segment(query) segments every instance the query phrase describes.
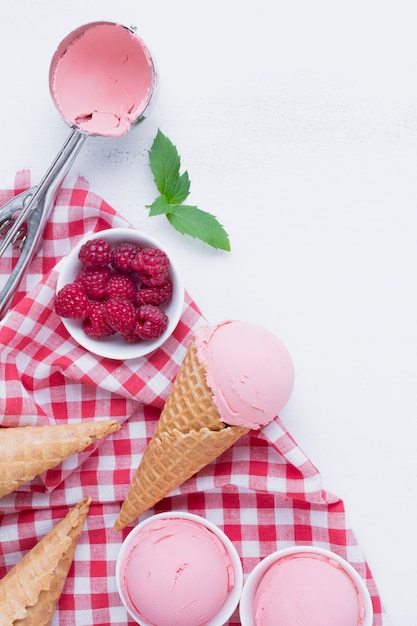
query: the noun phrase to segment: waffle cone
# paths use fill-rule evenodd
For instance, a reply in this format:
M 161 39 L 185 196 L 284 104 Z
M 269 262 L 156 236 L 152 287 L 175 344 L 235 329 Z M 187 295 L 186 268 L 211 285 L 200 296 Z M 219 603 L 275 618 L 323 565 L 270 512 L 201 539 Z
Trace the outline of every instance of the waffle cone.
M 89 509 L 91 498 L 85 498 L 78 504 L 13 567 L 0 582 L 0 626 L 47 626 L 51 624 L 57 603 L 61 595 L 74 554 Z
M 105 420 L 103 421 L 89 421 L 71 424 L 64 424 L 45 426 L 31 426 L 4 428 L 0 428 L 0 498 L 12 492 L 20 486 L 29 482 L 36 476 L 60 463 L 65 459 L 76 453 L 81 451 L 97 440 L 119 429 L 119 425 L 116 421 Z
M 249 433 L 249 428 L 237 426 L 227 426 L 221 419 L 217 408 L 213 402 L 212 392 L 206 384 L 205 365 L 199 362 L 196 350 L 192 342 L 184 358 L 165 405 L 152 438 L 147 446 L 124 501 L 114 526 L 115 530 L 120 530 L 167 495 L 229 448 L 244 434 Z

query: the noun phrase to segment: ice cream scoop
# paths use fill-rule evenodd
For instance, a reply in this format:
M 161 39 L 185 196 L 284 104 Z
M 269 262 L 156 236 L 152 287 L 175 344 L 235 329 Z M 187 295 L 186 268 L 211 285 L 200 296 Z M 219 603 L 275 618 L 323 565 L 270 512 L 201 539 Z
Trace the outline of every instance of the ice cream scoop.
M 153 516 L 140 524 L 130 533 L 124 542 L 117 561 L 116 576 L 120 596 L 131 616 L 140 624 L 146 626 L 222 626 L 237 606 L 242 586 L 242 567 L 234 546 L 220 529 L 201 517 L 184 512 L 170 512 Z
M 0 317 L 5 313 L 27 267 L 36 253 L 42 239 L 42 235 L 59 189 L 87 137 L 91 135 L 110 136 L 114 137 L 126 134 L 132 126 L 144 118 L 153 102 L 158 82 L 156 68 L 149 51 L 133 29 L 113 22 L 95 22 L 80 27 L 68 35 L 58 47 L 51 62 L 49 79 L 51 94 L 56 105 L 71 131 L 63 146 L 38 185 L 18 195 L 0 208 L 0 235 L 4 236 L 0 246 L 0 258 L 10 244 L 19 244 L 21 253 L 11 274 L 0 292 Z
M 95 22 L 79 28 L 62 41 L 52 59 L 49 76 L 50 90 L 55 104 L 68 124 L 90 134 L 109 136 L 120 136 L 126 134 L 132 125 L 142 117 L 154 97 L 157 75 L 154 62 L 146 46 L 133 30 L 122 25 L 108 22 Z
M 275 626 L 281 623 L 290 626 L 371 626 L 373 618 L 372 603 L 364 581 L 350 564 L 338 555 L 329 551 L 309 546 L 298 546 L 273 553 L 258 564 L 248 577 L 243 590 L 240 603 L 240 614 L 242 626 Z

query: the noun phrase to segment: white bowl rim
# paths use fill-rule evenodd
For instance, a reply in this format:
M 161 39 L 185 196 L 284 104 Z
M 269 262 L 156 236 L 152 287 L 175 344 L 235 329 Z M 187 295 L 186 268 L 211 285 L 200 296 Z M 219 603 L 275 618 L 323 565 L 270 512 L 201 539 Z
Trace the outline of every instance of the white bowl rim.
M 235 574 L 235 583 L 225 603 L 216 616 L 205 625 L 208 626 L 223 626 L 237 607 L 239 602 L 243 586 L 243 570 L 241 561 L 238 553 L 234 545 L 228 536 L 214 523 L 199 515 L 184 511 L 167 511 L 151 515 L 137 524 L 129 533 L 126 537 L 123 542 L 116 561 L 116 583 L 118 592 L 124 606 L 132 618 L 141 626 L 151 626 L 149 623 L 142 620 L 134 613 L 125 597 L 121 584 L 121 572 L 123 559 L 132 541 L 136 536 L 149 522 L 159 519 L 186 519 L 197 522 L 212 531 L 221 540 L 230 556 Z
M 89 240 L 103 238 L 114 244 L 118 242 L 127 241 L 138 243 L 142 240 L 147 247 L 157 247 L 166 253 L 170 261 L 170 277 L 173 283 L 173 294 L 171 300 L 161 307 L 167 311 L 169 320 L 167 328 L 159 338 L 136 343 L 128 343 L 116 335 L 107 338 L 97 339 L 87 336 L 82 329 L 82 320 L 60 317 L 63 323 L 69 333 L 77 343 L 95 355 L 121 361 L 139 358 L 150 354 L 163 345 L 172 334 L 181 318 L 184 302 L 184 287 L 181 274 L 176 261 L 172 254 L 162 242 L 144 232 L 132 227 L 113 227 L 84 235 L 67 256 L 61 259 L 58 266 L 59 274 L 56 288 L 56 292 L 73 280 L 78 272 L 70 271 L 71 267 L 75 268 L 81 246 Z M 83 267 L 80 262 L 78 271 Z
M 272 564 L 283 557 L 301 553 L 309 553 L 322 555 L 330 559 L 337 561 L 350 576 L 353 580 L 361 597 L 364 607 L 364 618 L 361 626 L 372 626 L 373 620 L 373 610 L 372 601 L 367 587 L 365 582 L 354 567 L 345 559 L 336 553 L 324 548 L 308 545 L 297 545 L 277 550 L 270 554 L 259 562 L 249 574 L 244 584 L 241 595 L 239 611 L 242 626 L 255 626 L 255 622 L 253 618 L 253 600 L 258 586 L 262 577 Z

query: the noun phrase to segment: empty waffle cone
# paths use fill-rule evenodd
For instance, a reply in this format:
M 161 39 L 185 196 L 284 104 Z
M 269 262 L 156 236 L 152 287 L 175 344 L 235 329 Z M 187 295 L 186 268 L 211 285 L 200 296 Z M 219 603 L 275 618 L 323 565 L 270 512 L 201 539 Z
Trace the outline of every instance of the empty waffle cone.
M 36 476 L 57 465 L 70 456 L 83 450 L 97 440 L 121 428 L 117 421 L 109 420 L 102 421 L 89 421 L 71 424 L 65 424 L 42 426 L 32 426 L 0 428 L 0 498 L 12 492 L 20 486 L 30 482 Z
M 61 595 L 74 554 L 89 509 L 91 498 L 85 498 L 78 504 L 13 567 L 0 582 L 0 626 L 47 626 L 51 624 L 57 603 Z
M 206 383 L 205 366 L 199 361 L 193 341 L 187 351 L 158 422 L 154 435 L 147 446 L 114 525 L 115 530 L 121 530 L 131 522 L 220 455 L 251 429 L 239 426 L 229 426 L 222 422 L 218 410 L 212 400 L 212 393 Z

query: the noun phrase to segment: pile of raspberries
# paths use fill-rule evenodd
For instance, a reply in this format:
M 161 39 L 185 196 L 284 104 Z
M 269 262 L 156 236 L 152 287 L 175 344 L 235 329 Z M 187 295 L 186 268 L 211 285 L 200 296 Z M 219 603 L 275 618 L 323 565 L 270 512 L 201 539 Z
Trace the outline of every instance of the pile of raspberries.
M 82 319 L 83 330 L 89 337 L 98 338 L 108 337 L 118 333 L 129 343 L 158 338 L 165 330 L 168 324 L 168 317 L 160 305 L 169 301 L 172 295 L 173 287 L 168 275 L 169 271 L 169 260 L 165 252 L 155 247 L 143 248 L 136 244 L 128 242 L 121 242 L 112 247 L 105 239 L 89 239 L 80 249 L 79 257 L 82 267 L 74 281 L 64 286 L 55 296 L 54 311 L 63 318 Z

